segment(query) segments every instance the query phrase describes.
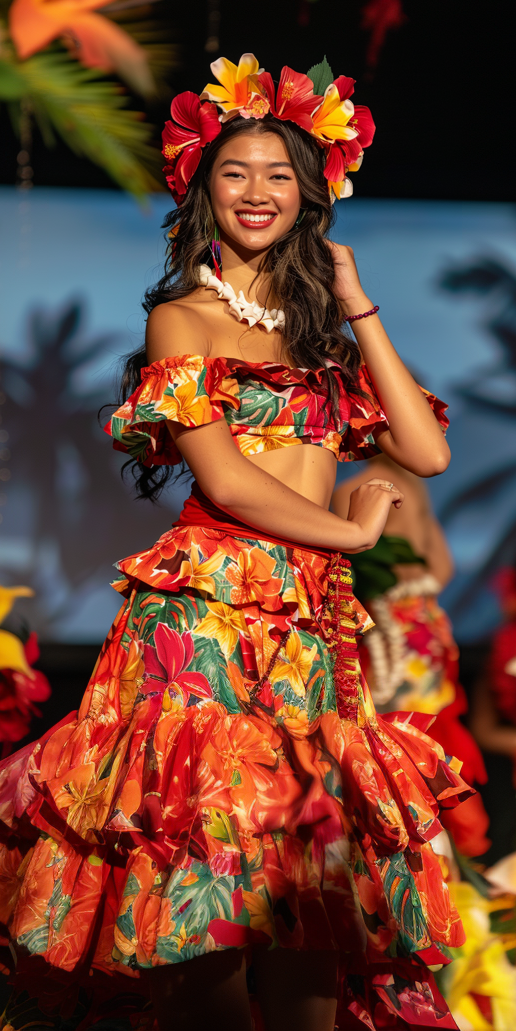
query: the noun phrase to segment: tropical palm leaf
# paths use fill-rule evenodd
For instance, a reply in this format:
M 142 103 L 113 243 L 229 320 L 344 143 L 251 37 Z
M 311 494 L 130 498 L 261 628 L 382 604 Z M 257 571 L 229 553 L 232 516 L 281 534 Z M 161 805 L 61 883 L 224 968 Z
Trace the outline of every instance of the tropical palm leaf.
M 59 134 L 71 149 L 102 167 L 118 185 L 140 198 L 163 187 L 156 177 L 162 163 L 158 151 L 149 144 L 153 128 L 143 121 L 142 113 L 128 109 L 129 98 L 119 85 L 106 79 L 99 70 L 87 69 L 57 45 L 21 62 L 12 59 L 0 60 L 0 98 L 8 101 L 15 129 L 19 118 L 19 102 L 23 100 L 30 105 L 46 144 L 50 147 L 55 141 L 55 133 Z

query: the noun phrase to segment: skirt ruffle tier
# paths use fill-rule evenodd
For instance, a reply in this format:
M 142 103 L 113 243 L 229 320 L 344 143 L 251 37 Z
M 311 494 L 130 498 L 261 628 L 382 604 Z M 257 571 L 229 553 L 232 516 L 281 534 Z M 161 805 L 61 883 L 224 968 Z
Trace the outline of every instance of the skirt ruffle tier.
M 355 636 L 371 622 L 351 594 L 344 561 L 270 541 L 232 536 L 215 528 L 176 526 L 152 548 L 121 562 L 117 587 L 126 598 L 105 643 L 80 708 L 42 738 L 6 760 L 0 768 L 0 916 L 26 970 L 33 956 L 67 984 L 117 977 L 121 992 L 147 968 L 189 960 L 214 949 L 253 946 L 340 950 L 345 1019 L 370 1028 L 455 1026 L 427 968 L 447 962 L 449 949 L 465 939 L 431 841 L 440 831 L 439 808 L 453 807 L 471 794 L 456 765 L 423 731 L 430 720 L 420 714 L 376 714 L 359 667 Z M 328 604 L 334 578 L 340 591 L 337 608 Z

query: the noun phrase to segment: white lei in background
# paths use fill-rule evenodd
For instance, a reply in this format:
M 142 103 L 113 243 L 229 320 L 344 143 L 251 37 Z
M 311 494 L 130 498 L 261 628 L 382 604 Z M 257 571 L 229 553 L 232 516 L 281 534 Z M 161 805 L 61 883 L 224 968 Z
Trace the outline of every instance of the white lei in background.
M 240 321 L 248 321 L 249 326 L 263 325 L 268 333 L 274 329 L 283 330 L 285 322 L 284 311 L 277 309 L 268 310 L 255 301 L 251 302 L 246 299 L 242 290 L 237 296 L 232 286 L 228 283 L 219 281 L 208 265 L 200 265 L 199 270 L 199 280 L 201 285 L 207 288 L 216 290 L 219 298 L 227 302 L 231 313 Z
M 442 587 L 431 573 L 426 573 L 417 579 L 399 582 L 369 603 L 376 626 L 363 637 L 370 655 L 373 676 L 371 691 L 375 704 L 387 704 L 404 681 L 407 652 L 406 639 L 401 627 L 391 614 L 390 603 L 405 597 L 420 595 L 425 596 L 440 594 Z

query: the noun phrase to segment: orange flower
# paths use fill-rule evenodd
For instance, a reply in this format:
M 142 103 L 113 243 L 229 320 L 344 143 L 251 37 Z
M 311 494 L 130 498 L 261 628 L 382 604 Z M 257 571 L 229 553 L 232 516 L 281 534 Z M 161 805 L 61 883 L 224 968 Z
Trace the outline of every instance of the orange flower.
M 306 693 L 306 683 L 309 678 L 312 665 L 317 654 L 317 645 L 315 644 L 310 648 L 303 646 L 300 635 L 294 631 L 290 635 L 276 662 L 270 675 L 270 680 L 273 684 L 287 679 L 295 694 L 303 698 Z
M 307 711 L 298 706 L 290 705 L 284 705 L 276 712 L 276 717 L 282 719 L 283 725 L 288 732 L 294 737 L 305 737 L 308 733 L 310 728 Z
M 112 773 L 109 777 L 101 778 L 102 767 L 97 770 L 93 762 L 86 763 L 68 771 L 60 777 L 47 783 L 59 810 L 66 810 L 65 818 L 68 825 L 82 836 L 88 838 L 88 831 L 101 828 L 107 818 L 116 778 L 116 766 L 120 764 L 115 762 Z M 107 762 L 112 757 L 107 756 Z
M 245 118 L 253 117 L 262 118 L 271 108 L 265 92 L 258 81 L 258 76 L 261 71 L 257 60 L 253 54 L 243 54 L 237 66 L 225 58 L 220 58 L 211 64 L 211 70 L 220 85 L 208 83 L 205 87 L 200 99 L 215 102 L 223 111 L 221 118 L 224 122 L 238 113 Z
M 231 601 L 236 605 L 243 605 L 255 602 L 276 609 L 282 605 L 280 593 L 283 583 L 283 579 L 272 576 L 272 572 L 276 564 L 275 559 L 260 548 L 254 547 L 250 549 L 245 548 L 240 552 L 237 562 L 228 566 L 225 573 L 226 579 L 234 586 L 231 592 Z
M 246 633 L 246 625 L 243 613 L 222 602 L 206 602 L 209 614 L 203 618 L 195 628 L 193 632 L 202 636 L 216 639 L 227 659 L 236 647 L 239 633 Z
M 214 731 L 211 739 L 220 763 L 224 769 L 233 771 L 252 763 L 268 766 L 274 766 L 277 760 L 277 755 L 264 731 L 257 728 L 251 720 L 242 715 L 228 717 L 224 722 L 224 726 Z
M 73 49 L 74 53 L 87 67 L 100 68 L 106 72 L 117 71 L 126 81 L 144 95 L 153 92 L 154 84 L 148 66 L 146 53 L 128 33 L 108 19 L 93 13 L 95 9 L 107 5 L 111 0 L 14 0 L 9 9 L 9 28 L 19 59 L 24 60 L 45 47 L 57 38 L 61 38 Z
M 120 707 L 122 718 L 127 719 L 131 716 L 136 696 L 139 688 L 143 682 L 143 676 L 145 668 L 142 653 L 143 644 L 137 637 L 132 637 L 129 648 L 127 661 L 120 676 L 119 687 Z

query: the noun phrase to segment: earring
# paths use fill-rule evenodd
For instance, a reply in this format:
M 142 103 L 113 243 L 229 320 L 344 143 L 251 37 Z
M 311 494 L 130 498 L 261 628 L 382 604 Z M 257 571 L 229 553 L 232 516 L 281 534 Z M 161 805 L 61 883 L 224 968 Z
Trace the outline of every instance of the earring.
M 214 264 L 214 269 L 216 277 L 219 281 L 222 281 L 222 265 L 221 256 L 220 237 L 219 228 L 215 220 L 213 238 L 211 244 L 211 252 Z
M 306 213 L 306 209 L 302 208 L 301 208 L 299 212 L 295 222 L 293 228 L 298 228 L 302 221 Z

